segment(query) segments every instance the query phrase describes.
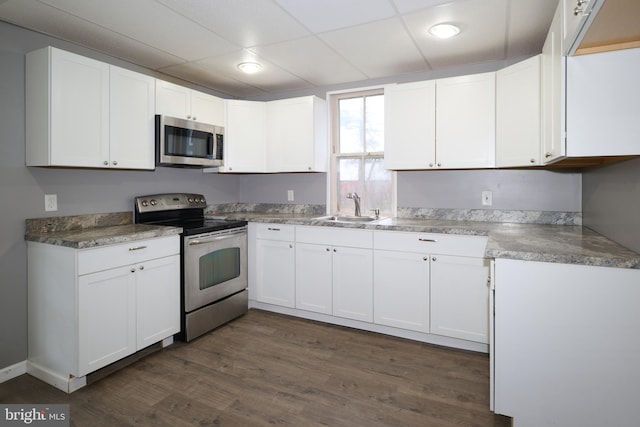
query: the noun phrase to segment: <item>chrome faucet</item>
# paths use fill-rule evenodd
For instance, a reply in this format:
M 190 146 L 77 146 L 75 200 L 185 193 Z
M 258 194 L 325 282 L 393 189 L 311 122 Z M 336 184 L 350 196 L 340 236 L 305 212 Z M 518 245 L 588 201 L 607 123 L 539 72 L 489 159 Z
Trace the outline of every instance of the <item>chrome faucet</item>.
M 352 199 L 354 202 L 355 207 L 355 211 L 354 215 L 357 217 L 361 216 L 360 203 L 360 197 L 357 193 L 353 192 L 354 193 L 348 193 L 347 196 L 348 199 Z

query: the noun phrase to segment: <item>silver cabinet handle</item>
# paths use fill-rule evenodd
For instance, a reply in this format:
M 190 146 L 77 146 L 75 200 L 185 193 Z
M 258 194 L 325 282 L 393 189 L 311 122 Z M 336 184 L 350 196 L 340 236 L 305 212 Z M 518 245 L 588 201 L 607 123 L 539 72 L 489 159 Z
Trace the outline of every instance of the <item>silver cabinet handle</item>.
M 103 163 L 104 165 L 108 165 L 108 161 L 105 160 Z
M 428 257 L 423 257 L 424 262 L 425 261 L 428 261 Z
M 433 256 L 432 261 L 436 262 L 434 261 L 437 261 L 437 259 L 438 258 L 434 257 Z
M 130 246 L 129 251 L 135 251 L 145 249 L 148 247 L 146 246 L 140 246 L 136 247 L 131 247 Z
M 131 268 L 130 271 L 131 273 L 135 273 L 136 269 L 135 271 L 135 268 Z
M 142 264 L 139 268 L 139 270 L 144 270 L 144 266 Z
M 114 164 L 112 165 L 116 165 L 119 163 L 116 161 L 111 162 Z
M 280 228 L 274 228 L 268 227 L 268 230 L 271 231 L 280 231 Z
M 417 240 L 424 242 L 437 242 L 437 240 L 435 239 L 420 238 Z
M 551 152 L 547 152 L 546 154 L 545 152 L 545 158 L 548 158 L 552 156 L 552 153 Z

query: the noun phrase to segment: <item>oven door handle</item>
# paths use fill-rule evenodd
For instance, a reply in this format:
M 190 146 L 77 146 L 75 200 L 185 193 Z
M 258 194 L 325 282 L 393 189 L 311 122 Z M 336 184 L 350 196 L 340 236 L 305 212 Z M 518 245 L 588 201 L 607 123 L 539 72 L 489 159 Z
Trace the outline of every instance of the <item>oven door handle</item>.
M 190 246 L 194 245 L 198 245 L 205 244 L 236 237 L 247 233 L 244 231 L 240 232 L 231 233 L 227 234 L 203 239 L 195 239 L 188 242 Z

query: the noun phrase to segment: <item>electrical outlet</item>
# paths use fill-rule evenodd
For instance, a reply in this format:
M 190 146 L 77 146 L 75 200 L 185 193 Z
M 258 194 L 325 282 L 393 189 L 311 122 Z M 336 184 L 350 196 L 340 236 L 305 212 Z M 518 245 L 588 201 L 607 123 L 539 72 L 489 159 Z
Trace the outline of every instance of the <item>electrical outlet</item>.
M 493 205 L 492 204 L 492 192 L 487 190 L 486 191 L 482 191 L 482 196 L 481 194 L 482 200 L 482 205 L 489 206 Z
M 55 194 L 45 194 L 45 211 L 56 211 L 58 210 L 57 203 L 57 195 Z
M 294 201 L 294 190 L 288 190 L 287 193 L 287 200 L 290 201 Z

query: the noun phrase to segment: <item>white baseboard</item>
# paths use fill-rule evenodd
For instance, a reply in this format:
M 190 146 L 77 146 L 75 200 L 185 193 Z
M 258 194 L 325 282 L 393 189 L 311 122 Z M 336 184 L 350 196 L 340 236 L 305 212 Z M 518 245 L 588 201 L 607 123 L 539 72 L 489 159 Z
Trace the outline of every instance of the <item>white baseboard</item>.
M 86 376 L 80 377 L 67 377 L 59 374 L 37 364 L 32 362 L 27 362 L 27 372 L 31 375 L 67 393 L 70 393 L 87 385 Z
M 17 363 L 13 365 L 0 369 L 0 384 L 11 379 L 19 376 L 23 374 L 27 373 L 27 361 L 26 360 Z

